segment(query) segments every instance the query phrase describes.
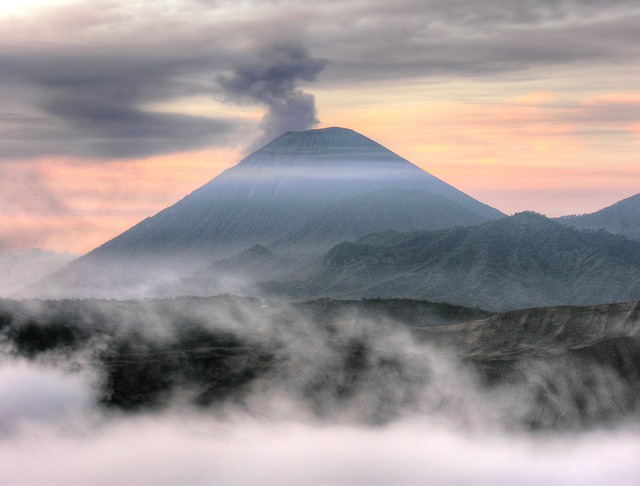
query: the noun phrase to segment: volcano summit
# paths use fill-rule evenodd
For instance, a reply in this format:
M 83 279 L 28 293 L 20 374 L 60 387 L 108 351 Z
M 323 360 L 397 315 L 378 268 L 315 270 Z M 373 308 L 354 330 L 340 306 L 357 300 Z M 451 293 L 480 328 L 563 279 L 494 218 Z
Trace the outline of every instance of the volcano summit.
M 277 255 L 295 261 L 300 258 L 316 257 L 341 241 L 352 241 L 369 233 L 384 231 L 432 230 L 480 223 L 502 217 L 502 213 L 472 198 L 421 169 L 372 140 L 349 129 L 328 128 L 285 133 L 172 206 L 147 219 L 87 254 L 28 290 L 27 294 L 43 297 L 132 297 L 148 295 L 149 289 L 208 268 L 214 262 L 234 257 L 258 245 L 264 245 Z

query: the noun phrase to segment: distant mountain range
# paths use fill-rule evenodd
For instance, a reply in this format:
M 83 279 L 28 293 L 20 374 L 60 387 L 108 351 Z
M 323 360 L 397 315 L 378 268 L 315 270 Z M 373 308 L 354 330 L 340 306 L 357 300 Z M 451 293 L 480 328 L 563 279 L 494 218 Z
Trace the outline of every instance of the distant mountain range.
M 604 232 L 586 232 L 565 226 L 534 213 L 521 213 L 514 216 L 476 226 L 437 231 L 397 232 L 390 231 L 366 236 L 354 242 L 344 242 L 328 251 L 312 276 L 301 281 L 265 284 L 265 288 L 274 292 L 299 298 L 327 297 L 340 298 L 383 297 L 400 296 L 479 307 L 496 311 L 547 305 L 607 303 L 640 299 L 640 243 Z
M 433 229 L 501 218 L 502 213 L 464 194 L 373 141 L 353 131 L 339 127 L 284 134 L 174 205 L 149 218 L 90 253 L 89 258 L 132 257 L 179 259 L 182 264 L 203 257 L 217 259 L 235 254 L 258 244 L 270 245 L 275 242 L 289 239 L 289 235 L 325 216 L 328 210 L 340 210 L 340 203 L 355 196 L 369 197 L 379 207 L 388 206 L 397 207 L 397 191 L 411 191 L 418 198 L 421 191 L 428 194 L 423 199 L 442 197 L 430 218 L 418 213 L 425 211 L 425 200 L 416 207 L 405 207 L 406 212 L 415 213 L 404 217 L 405 225 L 394 223 L 404 230 L 428 227 L 410 225 L 433 221 Z M 325 236 L 325 243 L 331 246 L 342 241 L 343 234 L 339 230 L 334 237 Z M 371 218 L 365 202 L 361 213 L 350 216 Z M 359 236 L 381 227 L 366 224 Z M 444 219 L 440 214 L 446 205 L 448 210 Z
M 365 235 L 388 230 L 403 231 L 419 229 L 439 229 L 480 224 L 495 215 L 475 211 L 445 197 L 420 189 L 391 188 L 374 191 L 343 199 L 320 213 L 308 223 L 293 231 L 273 244 L 274 249 L 287 252 L 290 248 L 302 252 L 309 248 L 327 250 L 337 243 L 354 240 Z
M 561 223 L 578 228 L 594 230 L 602 229 L 614 234 L 619 234 L 635 240 L 640 241 L 640 193 L 620 201 L 610 206 L 590 214 L 567 216 L 556 219 Z
M 145 220 L 17 295 L 25 297 L 96 297 L 125 298 L 229 293 L 284 298 L 417 298 L 500 311 L 532 306 L 592 304 L 640 299 L 640 243 L 624 237 L 640 239 L 640 194 L 592 214 L 551 220 L 530 212 L 509 217 L 450 186 L 368 138 L 345 128 L 329 128 L 284 134 L 172 206 Z

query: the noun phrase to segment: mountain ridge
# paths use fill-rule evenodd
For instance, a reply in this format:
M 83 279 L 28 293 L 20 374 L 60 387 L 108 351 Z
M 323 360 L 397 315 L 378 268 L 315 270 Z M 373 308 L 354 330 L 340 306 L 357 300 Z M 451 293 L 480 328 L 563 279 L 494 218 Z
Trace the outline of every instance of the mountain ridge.
M 398 297 L 422 299 L 501 311 L 527 307 L 568 304 L 581 305 L 626 301 L 640 298 L 640 243 L 604 232 L 586 232 L 565 226 L 535 213 L 528 212 L 475 226 L 436 231 L 388 232 L 366 236 L 354 242 L 342 242 L 325 254 L 321 264 L 310 278 L 290 284 L 273 282 L 263 284 L 268 291 L 289 293 L 296 298 L 332 297 L 351 298 Z
M 640 242 L 640 194 L 636 194 L 597 211 L 589 214 L 566 216 L 555 219 L 560 223 L 582 229 L 590 229 L 595 230 L 602 229 L 611 233 L 623 235 Z

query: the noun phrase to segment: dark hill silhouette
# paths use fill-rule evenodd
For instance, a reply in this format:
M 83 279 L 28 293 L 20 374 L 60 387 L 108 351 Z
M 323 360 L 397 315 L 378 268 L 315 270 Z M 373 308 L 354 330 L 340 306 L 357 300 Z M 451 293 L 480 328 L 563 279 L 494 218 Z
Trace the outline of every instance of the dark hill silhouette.
M 303 282 L 288 284 L 269 283 L 265 287 L 273 291 L 288 293 L 297 298 L 322 296 L 347 298 L 396 297 L 425 299 L 495 310 L 505 310 L 528 307 L 567 304 L 590 304 L 627 301 L 640 298 L 640 243 L 603 232 L 586 232 L 565 226 L 534 213 L 523 213 L 477 226 L 430 232 L 421 231 L 400 233 L 392 231 L 366 236 L 353 243 L 341 243 L 328 252 L 316 274 Z
M 499 389 L 504 386 L 519 396 L 526 396 L 518 420 L 530 429 L 578 429 L 598 424 L 615 423 L 637 415 L 640 392 L 640 302 L 634 302 L 581 307 L 569 306 L 524 309 L 496 315 L 484 319 L 451 326 L 425 327 L 416 331 L 421 339 L 445 343 L 467 362 L 476 364 L 488 387 Z
M 635 240 L 640 241 L 640 194 L 637 194 L 593 213 L 581 215 L 567 216 L 557 219 L 560 223 L 582 229 L 588 229 L 595 230 L 602 229 L 615 234 L 619 234 Z

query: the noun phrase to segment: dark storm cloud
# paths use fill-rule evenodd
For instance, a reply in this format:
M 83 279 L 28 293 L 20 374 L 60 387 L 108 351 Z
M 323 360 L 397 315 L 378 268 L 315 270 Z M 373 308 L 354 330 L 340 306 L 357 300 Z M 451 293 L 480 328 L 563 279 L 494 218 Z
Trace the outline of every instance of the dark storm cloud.
M 308 85 L 317 78 L 322 85 L 357 89 L 365 83 L 385 83 L 410 79 L 503 79 L 516 73 L 522 78 L 549 78 L 554 67 L 634 70 L 640 54 L 640 4 L 630 0 L 486 0 L 481 2 L 466 0 L 366 0 L 304 2 L 296 0 L 266 2 L 184 1 L 161 10 L 144 1 L 102 4 L 82 2 L 46 11 L 28 23 L 3 21 L 0 43 L 0 93 L 4 104 L 0 122 L 0 157 L 13 158 L 52 154 L 107 158 L 136 157 L 235 142 L 249 143 L 254 131 L 240 116 L 152 111 L 151 104 L 166 105 L 186 96 L 209 96 L 218 100 L 260 105 L 266 108 L 261 142 L 288 130 L 310 128 L 317 123 L 315 104 Z
M 304 92 L 297 87 L 298 81 L 314 81 L 318 73 L 324 68 L 326 61 L 310 57 L 299 45 L 282 46 L 273 47 L 235 66 L 232 73 L 220 75 L 216 80 L 230 99 L 241 102 L 263 104 L 268 110 L 262 122 L 263 135 L 256 145 L 260 145 L 287 131 L 309 129 L 318 124 L 314 96 Z
M 121 158 L 145 156 L 161 153 L 175 152 L 214 144 L 222 139 L 230 132 L 234 124 L 231 120 L 226 120 L 175 114 L 154 113 L 134 108 L 125 104 L 103 103 L 93 100 L 79 99 L 73 96 L 63 96 L 43 105 L 44 111 L 58 119 L 63 120 L 66 126 L 83 134 L 83 138 L 90 144 L 87 155 Z
M 0 73 L 6 83 L 23 83 L 30 88 L 28 100 L 32 113 L 31 120 L 9 113 L 0 119 L 5 128 L 0 135 L 5 156 L 29 156 L 45 154 L 71 154 L 89 157 L 126 158 L 174 152 L 228 142 L 228 135 L 242 124 L 235 120 L 173 113 L 156 112 L 140 107 L 145 103 L 169 101 L 184 96 L 213 95 L 214 89 L 198 79 L 202 67 L 210 63 L 211 59 L 174 59 L 140 54 L 133 56 L 121 52 L 121 57 L 112 54 L 95 56 L 54 53 L 49 56 L 36 56 L 21 58 L 12 58 L 5 55 L 0 61 L 7 69 Z M 27 129 L 31 121 L 33 129 Z

